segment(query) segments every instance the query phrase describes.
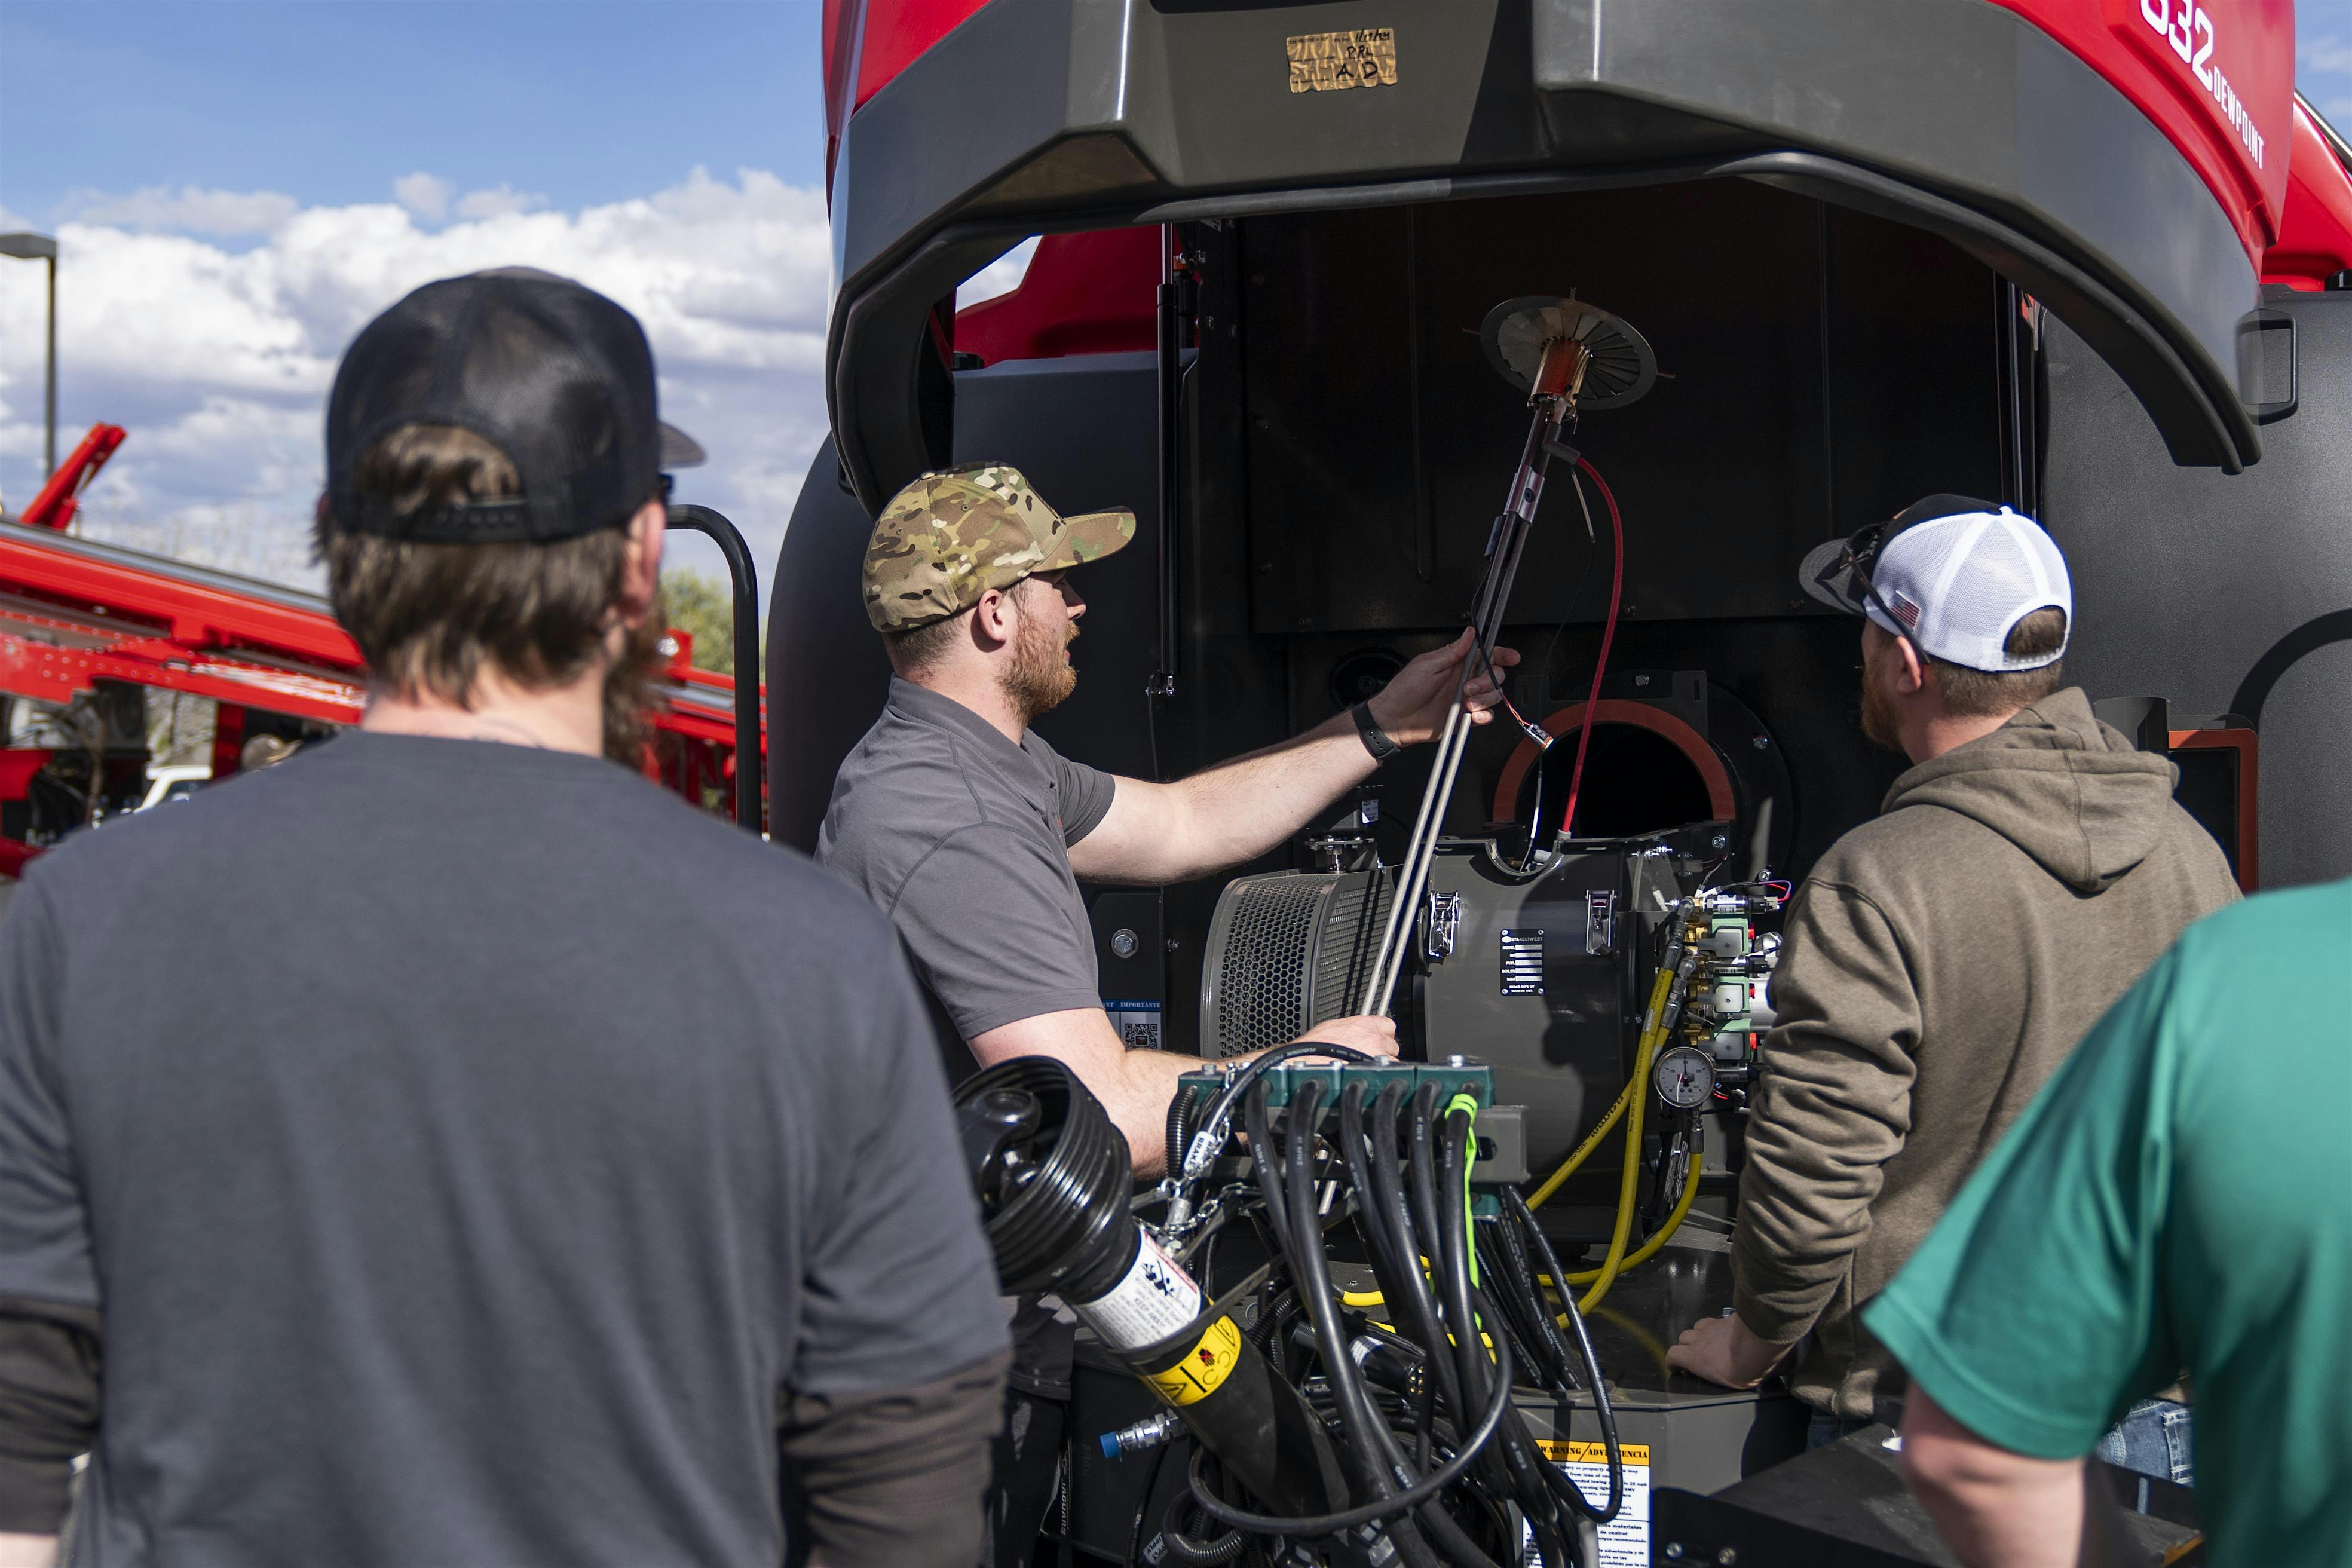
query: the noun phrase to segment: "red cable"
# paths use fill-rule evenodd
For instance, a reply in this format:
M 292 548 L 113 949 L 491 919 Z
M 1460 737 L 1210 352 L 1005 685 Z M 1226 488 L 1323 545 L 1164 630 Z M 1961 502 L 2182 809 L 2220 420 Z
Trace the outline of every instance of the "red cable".
M 1604 479 L 1588 460 L 1579 456 L 1575 467 L 1591 479 L 1601 495 L 1612 522 L 1613 556 L 1610 606 L 1584 720 L 1581 726 L 1561 830 L 1563 836 L 1571 836 L 1589 741 L 1595 722 L 1600 694 L 1620 610 L 1624 551 L 1622 523 L 1617 504 Z

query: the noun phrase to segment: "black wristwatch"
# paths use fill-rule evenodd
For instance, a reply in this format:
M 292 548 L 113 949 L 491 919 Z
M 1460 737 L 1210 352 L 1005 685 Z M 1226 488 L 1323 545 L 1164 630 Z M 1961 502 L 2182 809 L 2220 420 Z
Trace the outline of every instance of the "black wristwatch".
M 1379 726 L 1367 700 L 1357 703 L 1350 711 L 1363 743 L 1377 764 L 1382 764 L 1399 753 L 1402 748 Z

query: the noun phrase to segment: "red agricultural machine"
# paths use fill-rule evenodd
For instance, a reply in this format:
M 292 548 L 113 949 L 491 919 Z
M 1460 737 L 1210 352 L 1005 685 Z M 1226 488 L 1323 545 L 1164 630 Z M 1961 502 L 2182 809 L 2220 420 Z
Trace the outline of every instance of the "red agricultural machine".
M 127 436 L 121 426 L 96 425 L 21 514 L 0 518 L 0 877 L 9 877 L 65 835 L 164 800 L 195 778 L 218 780 L 358 721 L 365 677 L 356 650 L 319 595 L 85 539 L 69 531 L 82 492 Z M 759 832 L 761 817 L 758 689 L 693 667 L 688 635 L 674 631 L 646 770 L 672 789 Z M 208 756 L 161 773 L 150 748 L 150 699 L 177 694 L 215 703 Z M 709 533 L 727 553 L 735 584 L 738 669 L 755 670 L 757 611 L 750 559 L 730 523 L 709 508 L 673 507 L 673 525 Z M 739 773 L 738 754 L 755 760 Z
M 1661 930 L 1641 869 L 1692 843 L 1752 878 L 1801 879 L 1834 837 L 1873 816 L 1899 765 L 1857 731 L 1854 627 L 1799 591 L 1804 554 L 1937 491 L 1991 498 L 2042 520 L 2073 563 L 2076 616 L 2068 670 L 2120 728 L 2179 763 L 2179 799 L 2216 835 L 2249 889 L 2352 875 L 2352 151 L 2295 92 L 2290 0 L 827 0 L 827 183 L 838 280 L 825 357 L 832 420 L 782 544 L 768 649 L 777 839 L 813 844 L 837 763 L 879 710 L 888 670 L 858 602 L 858 560 L 875 512 L 909 478 L 954 461 L 1013 462 L 1062 509 L 1135 508 L 1137 546 L 1087 569 L 1078 691 L 1037 726 L 1061 752 L 1129 775 L 1168 778 L 1297 732 L 1352 704 L 1481 605 L 1527 399 L 1496 374 L 1494 312 L 1535 299 L 1599 306 L 1652 353 L 1646 395 L 1591 412 L 1567 438 L 1622 506 L 1622 545 L 1581 518 L 1563 478 L 1527 531 L 1502 636 L 1527 657 L 1511 679 L 1530 725 L 1590 745 L 1572 839 L 1534 735 L 1497 723 L 1472 737 L 1447 793 L 1416 756 L 1230 885 L 1088 889 L 1104 1002 L 1139 1037 L 1209 1058 L 1296 1035 L 1358 995 L 1342 976 L 1361 912 L 1399 898 L 1415 937 L 1395 1009 L 1409 1060 L 1482 1063 L 1523 1113 L 1527 1168 L 1549 1171 L 1628 1087 Z M 1927 1562 L 1871 1510 L 1902 1496 L 1884 1465 L 1822 1489 L 1789 1479 L 1786 1398 L 1734 1394 L 1667 1373 L 1659 1348 L 1730 1300 L 1723 1258 L 1674 1245 L 1618 1283 L 1595 1337 L 1654 1508 L 1609 1526 L 1606 1562 Z M 1059 1560 L 1157 1563 L 1188 1466 L 1097 1453 L 1154 1408 L 1123 1367 L 1080 1346 Z M 1653 1218 L 1677 1196 L 1725 1213 L 1738 1190 L 1740 1047 L 1718 1034 L 1704 1174 L 1689 1175 L 1669 1089 L 1638 1147 L 1611 1142 L 1539 1216 L 1570 1264 L 1607 1240 L 1620 1172 Z M 1017 289 L 958 312 L 957 286 L 1030 236 L 1044 236 Z M 1540 1409 L 1567 1456 L 1595 1441 L 1591 1394 Z M 1213 1297 L 1261 1261 L 1244 1247 L 1204 1268 Z

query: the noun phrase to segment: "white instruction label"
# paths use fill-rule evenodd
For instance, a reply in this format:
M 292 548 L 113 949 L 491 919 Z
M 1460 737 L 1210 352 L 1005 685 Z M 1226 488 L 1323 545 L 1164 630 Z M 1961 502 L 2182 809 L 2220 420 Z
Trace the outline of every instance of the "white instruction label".
M 1601 1568 L 1648 1568 L 1651 1562 L 1650 1450 L 1646 1445 L 1621 1444 L 1624 1487 L 1622 1502 L 1616 1518 L 1599 1527 Z M 1609 1470 L 1604 1445 L 1599 1442 L 1538 1440 L 1538 1447 L 1570 1477 L 1596 1508 L 1606 1506 L 1609 1491 Z M 1531 1533 L 1523 1527 L 1522 1568 L 1531 1568 L 1539 1562 Z
M 1136 1258 L 1122 1279 L 1097 1301 L 1071 1304 L 1074 1311 L 1112 1349 L 1139 1349 L 1167 1338 L 1192 1322 L 1202 1309 L 1202 1292 L 1188 1274 L 1147 1234 L 1142 1234 Z

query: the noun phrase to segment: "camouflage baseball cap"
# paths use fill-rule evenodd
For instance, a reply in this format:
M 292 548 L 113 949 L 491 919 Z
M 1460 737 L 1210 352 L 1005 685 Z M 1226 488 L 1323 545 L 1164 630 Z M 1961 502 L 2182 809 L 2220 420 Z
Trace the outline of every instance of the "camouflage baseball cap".
M 864 564 L 864 596 L 871 623 L 884 633 L 908 630 L 961 613 L 989 591 L 1007 589 L 1025 577 L 1098 559 L 1122 548 L 1135 537 L 1135 514 L 1124 509 L 1064 518 L 1040 498 L 1024 477 L 1009 465 L 982 463 L 923 474 L 899 490 L 884 509 L 870 539 Z

